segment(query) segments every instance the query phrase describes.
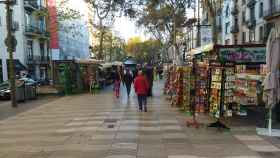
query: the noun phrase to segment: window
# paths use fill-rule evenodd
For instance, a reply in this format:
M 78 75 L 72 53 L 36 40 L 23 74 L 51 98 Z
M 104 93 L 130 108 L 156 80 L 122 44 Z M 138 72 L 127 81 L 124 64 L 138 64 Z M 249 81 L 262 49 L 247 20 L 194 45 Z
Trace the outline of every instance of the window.
M 245 24 L 246 22 L 246 12 L 244 11 L 242 11 L 242 23 Z
M 44 42 L 40 42 L 40 50 L 41 60 L 43 60 L 45 55 L 45 47 Z
M 45 30 L 45 21 L 43 17 L 40 17 L 38 21 L 39 30 L 42 32 L 46 31 Z
M 229 45 L 230 43 L 230 39 L 226 39 L 228 40 L 225 40 L 225 45 Z
M 238 36 L 236 35 L 234 35 L 234 44 L 237 45 L 238 43 Z
M 255 7 L 251 7 L 253 8 L 250 8 L 250 19 L 253 20 L 255 19 Z
M 228 5 L 225 12 L 226 12 L 225 15 L 226 13 L 226 17 L 229 17 L 229 11 L 230 9 Z
M 264 41 L 264 27 L 262 25 L 259 29 L 259 40 L 260 42 Z
M 27 56 L 28 60 L 33 60 L 33 41 L 32 40 L 28 40 L 27 43 L 27 49 L 26 47 L 27 52 Z
M 230 28 L 230 24 L 231 23 L 227 22 L 225 28 L 226 26 L 225 31 L 225 33 L 228 34 L 230 29 L 229 26 Z
M 261 2 L 259 8 L 259 16 L 260 18 L 263 17 L 263 2 Z
M 242 32 L 242 42 L 243 44 L 246 43 L 246 32 Z
M 255 42 L 255 30 L 250 30 L 249 33 L 249 42 Z

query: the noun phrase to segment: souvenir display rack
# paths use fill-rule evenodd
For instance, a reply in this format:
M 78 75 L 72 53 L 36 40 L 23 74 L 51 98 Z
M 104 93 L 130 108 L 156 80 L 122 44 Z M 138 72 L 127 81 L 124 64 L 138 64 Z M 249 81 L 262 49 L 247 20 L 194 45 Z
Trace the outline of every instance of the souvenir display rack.
M 208 65 L 204 62 L 199 62 L 194 66 L 196 66 L 195 71 L 196 80 L 195 81 L 195 108 L 196 113 L 203 113 L 207 107 L 207 93 L 208 89 L 207 84 L 208 86 L 207 80 L 208 82 Z
M 176 105 L 178 107 L 183 107 L 184 95 L 184 74 L 183 67 L 177 67 L 175 75 L 176 75 L 176 78 L 174 82 L 175 97 L 173 97 L 172 104 L 172 105 Z
M 183 82 L 184 87 L 183 94 L 184 92 L 183 101 L 184 103 L 183 110 L 187 112 L 190 112 L 191 104 L 191 89 L 195 88 L 194 87 L 194 78 L 192 74 L 192 67 L 190 66 L 184 66 L 184 72 L 183 79 L 184 77 Z
M 168 95 L 167 99 L 172 101 L 172 99 L 175 94 L 175 87 L 176 71 L 175 66 L 171 66 L 168 68 L 167 77 L 167 78 L 164 89 L 164 93 Z
M 210 114 L 216 118 L 217 118 L 217 122 L 210 124 L 209 127 L 215 127 L 220 128 L 229 129 L 221 120 L 226 117 L 231 116 L 232 116 L 232 110 L 230 106 L 234 99 L 233 100 L 234 94 L 233 96 L 234 84 L 234 65 L 229 63 L 223 64 L 213 61 L 210 64 L 210 76 L 209 93 L 210 91 L 209 100 L 209 110 Z
M 236 68 L 237 72 L 236 73 L 236 79 L 235 83 L 236 87 L 235 92 L 235 98 L 237 105 L 236 111 L 237 115 L 243 115 L 243 116 L 247 115 L 247 114 L 246 110 L 242 110 L 241 106 L 242 107 L 249 106 L 258 106 L 261 101 L 260 92 L 261 94 L 261 83 L 263 82 L 264 76 L 261 72 L 261 65 L 237 65 Z

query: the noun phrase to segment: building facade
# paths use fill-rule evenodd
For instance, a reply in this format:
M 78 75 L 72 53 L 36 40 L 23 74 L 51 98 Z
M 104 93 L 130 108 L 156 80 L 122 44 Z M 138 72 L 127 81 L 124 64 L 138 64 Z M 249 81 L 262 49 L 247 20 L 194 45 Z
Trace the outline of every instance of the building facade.
M 272 0 L 224 0 L 221 5 L 221 9 L 217 9 L 216 24 L 216 29 L 218 33 L 218 40 L 217 44 L 227 45 L 242 44 L 260 44 L 265 43 L 266 38 L 266 34 L 269 27 L 265 18 L 266 14 L 272 14 L 277 13 L 277 9 L 280 10 L 280 7 L 273 9 L 273 12 L 269 12 L 265 11 L 265 7 L 269 8 L 268 5 L 268 1 L 274 1 Z M 210 36 L 209 31 L 212 32 L 212 27 L 211 26 L 207 27 L 202 27 L 202 36 L 201 40 L 202 45 L 209 43 Z M 201 17 L 203 26 L 211 25 L 209 22 L 209 17 L 205 8 Z M 276 23 L 277 19 L 272 18 L 272 24 Z M 276 2 L 272 2 L 274 3 L 269 4 L 276 4 Z
M 47 80 L 48 76 L 47 69 L 48 71 L 49 48 L 48 50 L 49 40 L 49 35 L 47 30 L 46 21 L 46 14 L 39 14 L 46 11 L 46 0 L 27 1 L 29 0 L 19 0 L 13 7 L 13 16 L 12 29 L 14 33 L 15 37 L 17 41 L 16 51 L 14 53 L 14 59 L 15 67 L 17 75 L 20 75 L 20 70 L 26 70 L 30 76 L 34 79 L 39 80 Z M 4 43 L 5 38 L 7 33 L 6 22 L 6 14 L 5 7 L 2 3 L 0 6 L 0 45 L 1 71 L 1 75 L 0 80 L 3 81 L 8 80 L 8 55 L 6 47 Z
M 223 24 L 222 28 L 223 32 L 222 39 L 222 44 L 226 45 L 239 44 L 252 44 L 250 43 L 260 44 L 265 43 L 266 20 L 265 22 L 264 18 L 264 2 L 267 0 L 225 0 L 223 6 Z
M 266 33 L 268 34 L 270 30 L 270 28 L 274 27 L 278 29 L 279 31 L 280 29 L 280 0 L 265 0 L 264 7 L 264 18 L 267 22 L 267 31 Z
M 51 38 L 51 52 L 53 60 L 63 60 L 82 59 L 86 59 L 90 58 L 90 47 L 92 44 L 90 24 L 93 17 L 93 9 L 89 5 L 89 4 L 84 1 L 70 0 L 62 4 L 62 0 L 49 0 L 48 3 L 49 12 L 51 19 L 50 18 Z M 58 12 L 63 12 L 70 9 L 77 11 L 81 16 L 75 19 L 62 19 L 58 16 Z

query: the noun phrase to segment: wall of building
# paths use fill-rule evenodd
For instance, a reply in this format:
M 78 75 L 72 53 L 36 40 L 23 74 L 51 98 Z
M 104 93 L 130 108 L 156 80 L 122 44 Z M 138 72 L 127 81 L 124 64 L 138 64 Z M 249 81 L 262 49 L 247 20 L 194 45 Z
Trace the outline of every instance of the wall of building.
M 233 26 L 233 22 L 234 20 L 232 14 L 231 15 L 232 8 L 234 4 L 235 3 L 231 0 L 225 0 L 223 5 L 222 14 L 222 44 L 231 44 L 233 43 L 233 39 L 231 31 L 231 27 Z
M 14 52 L 14 59 L 18 59 L 27 69 L 34 70 L 29 73 L 33 74 L 33 78 L 36 79 L 40 79 L 40 65 L 33 65 L 35 64 L 29 65 L 28 63 L 27 42 L 28 41 L 32 41 L 33 43 L 33 48 L 32 46 L 34 56 L 41 56 L 40 44 L 40 40 L 34 36 L 27 36 L 26 31 L 26 17 L 25 15 L 26 11 L 24 5 L 24 0 L 17 1 L 17 4 L 12 7 L 13 9 L 13 22 L 18 23 L 18 29 L 14 34 L 16 38 L 17 42 L 16 52 Z M 0 6 L 0 16 L 1 20 L 0 31 L 1 36 L 0 39 L 0 57 L 2 61 L 2 72 L 3 80 L 7 80 L 8 78 L 7 67 L 6 59 L 8 59 L 8 55 L 6 47 L 4 43 L 4 41 L 6 37 L 7 30 L 6 25 L 6 14 L 5 7 L 2 3 Z M 44 46 L 44 53 L 45 57 L 48 54 L 47 49 L 48 51 L 47 46 L 48 41 L 47 39 L 43 40 Z M 38 22 L 34 20 L 34 26 Z M 40 0 L 38 0 L 38 4 L 41 3 Z
M 60 59 L 74 59 L 72 58 L 85 59 L 90 58 L 90 53 L 89 48 L 90 44 L 89 35 L 89 31 L 87 21 L 88 23 L 88 7 L 86 2 L 82 1 L 73 0 L 69 0 L 65 7 L 67 7 L 75 10 L 79 12 L 82 16 L 78 19 L 59 22 L 59 33 L 58 31 L 59 39 L 59 43 Z M 59 5 L 61 1 L 62 0 L 57 0 L 57 5 Z
M 229 33 L 226 33 L 226 24 L 230 22 L 229 27 L 230 30 L 233 25 L 234 27 L 234 16 L 236 15 L 232 15 L 232 14 L 228 17 L 225 16 L 227 7 L 230 6 L 229 8 L 230 12 L 232 11 L 235 4 L 235 2 L 231 0 L 226 0 L 224 1 L 223 10 L 223 43 L 221 44 L 235 44 L 235 39 L 234 35 L 236 35 L 237 43 L 238 44 L 259 43 L 263 43 L 264 41 L 265 25 L 266 23 L 263 15 L 264 7 L 260 7 L 262 3 L 264 6 L 264 0 L 255 0 L 254 9 L 254 15 L 256 22 L 254 28 L 249 29 L 247 23 L 248 25 L 248 21 L 252 19 L 250 15 L 250 9 L 247 5 L 249 1 L 238 0 L 236 4 L 238 13 L 236 14 L 237 18 L 238 32 L 234 33 L 232 33 L 229 29 Z M 250 39 L 250 33 L 253 37 L 255 37 Z
M 24 12 L 23 1 L 17 1 L 17 4 L 13 6 L 13 21 L 17 22 L 19 25 L 19 30 L 14 33 L 15 37 L 17 41 L 16 52 L 14 52 L 14 59 L 16 59 L 20 60 L 21 63 L 25 64 L 26 60 L 25 59 L 25 38 L 23 32 L 25 30 L 24 17 Z M 1 36 L 0 41 L 0 57 L 2 61 L 2 78 L 4 81 L 8 79 L 7 66 L 7 64 L 6 60 L 9 59 L 8 53 L 7 52 L 7 48 L 4 42 L 7 34 L 6 21 L 6 11 L 5 6 L 4 4 L 0 4 L 0 15 L 1 19 L 0 32 Z

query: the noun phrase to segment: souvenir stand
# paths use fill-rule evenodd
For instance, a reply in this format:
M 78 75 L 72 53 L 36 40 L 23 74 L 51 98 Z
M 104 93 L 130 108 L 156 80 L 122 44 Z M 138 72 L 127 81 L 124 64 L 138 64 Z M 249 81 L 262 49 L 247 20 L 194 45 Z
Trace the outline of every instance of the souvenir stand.
M 240 111 L 240 105 L 244 104 L 248 105 L 248 103 L 256 105 L 256 101 L 252 102 L 252 98 L 257 99 L 256 95 L 257 91 L 257 84 L 256 79 L 261 81 L 260 77 L 258 78 L 256 73 L 255 75 L 245 74 L 242 67 L 250 65 L 259 65 L 265 63 L 265 50 L 264 45 L 229 45 L 225 46 L 217 45 L 215 47 L 215 51 L 217 54 L 218 60 L 212 61 L 210 65 L 211 69 L 210 74 L 211 74 L 210 95 L 209 100 L 210 114 L 216 118 L 218 121 L 208 126 L 220 128 L 229 129 L 224 123 L 224 119 L 232 116 L 234 111 Z M 233 105 L 238 105 L 237 108 Z
M 219 52 L 220 59 L 225 61 L 230 62 L 235 64 L 235 69 L 234 96 L 234 100 L 237 106 L 233 107 L 234 112 L 238 115 L 247 116 L 246 107 L 251 106 L 257 106 L 261 104 L 261 85 L 264 78 L 264 74 L 263 69 L 265 62 L 265 51 L 266 53 L 265 45 L 255 44 L 253 45 L 248 45 L 226 46 L 220 47 Z
M 209 91 L 209 111 L 210 115 L 217 119 L 218 121 L 210 125 L 209 126 L 209 127 L 213 127 L 229 129 L 229 128 L 224 125 L 224 123 L 222 123 L 222 119 L 232 116 L 231 108 L 232 102 L 233 104 L 234 78 L 234 65 L 230 63 L 225 63 L 215 60 L 217 61 L 212 61 L 210 62 L 209 81 L 210 90 Z
M 199 113 L 203 113 L 207 111 L 208 109 L 208 97 L 207 97 L 209 92 L 208 85 L 208 79 L 209 61 L 209 57 L 211 54 L 211 49 L 212 51 L 214 45 L 210 44 L 203 47 L 201 47 L 191 51 L 190 54 L 192 61 L 191 80 L 193 80 L 193 83 L 191 84 L 190 95 L 192 99 L 190 99 L 191 109 L 192 114 L 193 116 L 192 120 L 187 121 L 187 126 L 191 126 L 197 128 L 199 127 L 199 123 L 196 120 L 196 114 Z

